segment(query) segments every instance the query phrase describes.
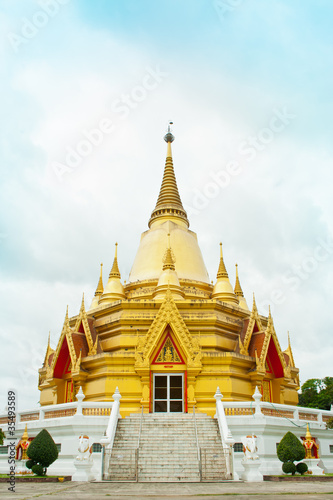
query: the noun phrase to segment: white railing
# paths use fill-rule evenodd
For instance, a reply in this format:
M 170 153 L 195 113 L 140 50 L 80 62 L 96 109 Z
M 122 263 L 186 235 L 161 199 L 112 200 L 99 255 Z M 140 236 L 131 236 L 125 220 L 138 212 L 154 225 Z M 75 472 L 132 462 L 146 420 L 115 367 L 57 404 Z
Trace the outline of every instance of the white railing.
M 100 441 L 102 445 L 107 447 L 108 449 L 112 449 L 113 444 L 119 418 L 121 418 L 119 413 L 121 395 L 117 386 L 115 392 L 112 396 L 114 401 L 110 415 L 108 424 L 105 435 Z
M 330 411 L 304 407 L 266 402 L 261 401 L 262 396 L 257 387 L 253 396 L 254 402 L 223 402 L 224 412 L 227 417 L 231 417 L 237 419 L 239 417 L 250 416 L 261 419 L 264 418 L 283 418 L 305 427 L 307 422 L 315 428 L 325 428 L 328 420 L 333 417 L 333 407 Z
M 84 396 L 81 386 L 77 396 L 77 401 L 73 402 L 43 406 L 39 408 L 21 411 L 16 413 L 16 424 L 21 423 L 26 423 L 30 421 L 42 421 L 57 418 L 57 419 L 67 417 L 77 418 L 82 416 L 95 417 L 106 417 L 110 415 L 114 404 L 113 402 L 83 402 Z M 5 413 L 0 413 L 0 424 L 2 428 L 5 428 L 8 423 L 8 415 Z
M 115 392 L 113 396 L 114 401 L 107 428 L 104 436 L 99 440 L 103 447 L 103 451 L 101 467 L 101 477 L 104 478 L 105 471 L 108 471 L 111 457 L 112 449 L 118 423 L 118 419 L 121 418 L 119 410 L 120 408 L 120 403 L 121 395 L 117 386 Z
M 235 473 L 233 465 L 234 464 L 233 455 L 233 446 L 235 442 L 229 429 L 222 401 L 222 395 L 218 386 L 215 394 L 216 404 L 216 417 L 217 419 L 221 437 L 223 449 L 229 452 L 226 457 L 227 475 L 235 480 Z
M 199 444 L 197 426 L 195 408 L 195 407 L 193 404 L 193 415 L 195 431 L 196 441 L 197 451 L 198 461 L 199 467 L 200 481 L 202 480 L 202 471 L 201 456 Z

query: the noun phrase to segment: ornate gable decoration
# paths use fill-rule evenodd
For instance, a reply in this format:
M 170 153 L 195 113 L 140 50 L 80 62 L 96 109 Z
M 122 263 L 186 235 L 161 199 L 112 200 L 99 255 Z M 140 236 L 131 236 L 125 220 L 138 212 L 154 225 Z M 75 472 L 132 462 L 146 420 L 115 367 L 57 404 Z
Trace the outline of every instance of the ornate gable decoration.
M 173 342 L 169 333 L 168 333 L 165 339 L 163 344 L 160 349 L 153 362 L 155 364 L 162 364 L 166 363 L 175 364 L 183 364 L 184 362 L 181 357 L 176 347 Z
M 97 338 L 95 344 L 94 346 L 94 344 L 89 325 L 84 303 L 84 297 L 83 295 L 79 314 L 76 321 L 74 329 L 75 332 L 78 332 L 80 328 L 81 324 L 83 324 L 82 325 L 87 342 L 89 349 L 88 356 L 93 355 L 97 353 Z
M 166 295 L 154 320 L 146 335 L 138 339 L 135 355 L 135 368 L 149 368 L 151 357 L 167 327 L 169 324 L 187 360 L 187 364 L 189 368 L 202 368 L 201 359 L 202 355 L 200 346 L 198 340 L 191 335 L 184 321 L 179 312 L 171 293 L 170 289 L 167 289 Z
M 53 378 L 54 370 L 57 361 L 59 357 L 60 351 L 64 341 L 66 339 L 69 351 L 72 366 L 76 364 L 77 360 L 73 342 L 71 334 L 72 332 L 69 324 L 68 311 L 68 306 L 67 308 L 64 323 L 60 337 L 57 346 L 55 353 L 52 360 L 51 366 L 47 368 L 46 378 L 49 379 Z
M 265 337 L 260 356 L 257 360 L 257 369 L 262 372 L 266 372 L 266 361 L 269 345 L 271 340 L 274 342 L 277 353 L 283 369 L 283 375 L 288 378 L 290 378 L 290 368 L 287 367 L 285 359 L 278 340 L 274 326 L 270 310 L 269 313 L 267 328 L 265 332 Z
M 261 320 L 258 311 L 254 295 L 253 296 L 253 305 L 249 321 L 243 344 L 239 338 L 239 343 L 240 353 L 244 355 L 249 355 L 248 350 L 250 343 L 251 339 L 255 326 L 257 326 L 258 331 L 263 331 L 263 328 Z

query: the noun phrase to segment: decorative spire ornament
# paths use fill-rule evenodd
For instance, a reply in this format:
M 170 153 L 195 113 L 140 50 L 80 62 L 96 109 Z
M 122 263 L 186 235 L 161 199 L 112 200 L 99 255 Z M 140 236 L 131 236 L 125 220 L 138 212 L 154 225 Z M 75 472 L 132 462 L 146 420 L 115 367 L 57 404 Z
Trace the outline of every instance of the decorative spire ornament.
M 171 132 L 171 126 L 173 122 L 169 123 L 167 134 L 163 137 L 167 144 L 167 150 L 165 166 L 163 178 L 157 202 L 148 224 L 149 226 L 158 219 L 169 219 L 173 217 L 177 219 L 181 219 L 189 228 L 189 222 L 187 218 L 187 214 L 182 204 L 177 185 L 173 164 L 171 144 L 174 140 L 174 136 Z
M 117 256 L 117 249 L 118 243 L 115 243 L 115 255 L 112 267 L 109 275 L 109 279 L 99 300 L 99 304 L 108 302 L 109 303 L 119 300 L 122 300 L 126 298 L 123 286 L 120 280 L 121 276 L 118 265 Z

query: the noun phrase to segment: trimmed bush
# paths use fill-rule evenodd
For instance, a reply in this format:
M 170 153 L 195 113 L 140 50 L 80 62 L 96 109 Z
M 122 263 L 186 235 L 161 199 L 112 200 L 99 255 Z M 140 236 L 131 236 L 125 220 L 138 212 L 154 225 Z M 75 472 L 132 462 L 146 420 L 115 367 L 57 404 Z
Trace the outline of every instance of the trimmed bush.
M 279 444 L 277 448 L 277 456 L 281 462 L 289 462 L 299 461 L 305 458 L 305 450 L 299 439 L 291 432 L 287 432 Z
M 328 429 L 333 429 L 333 417 L 332 417 L 327 421 L 326 426 Z
M 32 468 L 35 463 L 34 461 L 29 459 L 29 460 L 26 461 L 26 466 L 28 469 L 32 469 Z
M 299 439 L 291 432 L 287 432 L 279 444 L 277 448 L 277 455 L 279 460 L 283 462 L 282 470 L 286 473 L 290 473 L 294 475 L 297 469 L 293 461 L 298 461 L 302 460 L 305 456 L 305 450 Z M 302 467 L 299 468 L 302 469 Z
M 57 459 L 58 455 L 58 451 L 56 446 L 51 436 L 46 429 L 43 429 L 35 438 L 30 444 L 27 450 L 27 454 L 30 460 L 28 460 L 27 465 L 29 462 L 29 468 L 33 469 L 36 465 L 41 466 L 42 470 L 42 474 L 38 475 L 45 475 L 47 467 L 48 467 Z
M 303 462 L 301 462 L 296 465 L 296 472 L 297 472 L 302 475 L 306 472 L 307 472 L 308 468 L 307 464 Z
M 287 474 L 292 473 L 290 474 L 295 475 L 296 470 L 296 466 L 295 465 L 293 462 L 284 462 L 282 466 L 282 468 L 283 472 Z
M 44 470 L 42 466 L 37 464 L 32 466 L 32 472 L 37 475 L 40 476 L 44 475 L 43 472 Z

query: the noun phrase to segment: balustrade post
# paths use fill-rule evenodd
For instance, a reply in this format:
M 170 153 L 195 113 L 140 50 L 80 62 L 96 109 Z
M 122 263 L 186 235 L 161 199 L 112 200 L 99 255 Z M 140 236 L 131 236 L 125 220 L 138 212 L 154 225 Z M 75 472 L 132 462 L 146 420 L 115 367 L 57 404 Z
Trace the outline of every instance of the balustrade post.
M 261 403 L 262 395 L 258 389 L 257 385 L 255 388 L 255 391 L 252 397 L 254 399 L 255 403 L 255 412 L 254 416 L 257 417 L 262 417 L 263 415 L 261 409 Z
M 77 401 L 78 401 L 76 409 L 75 417 L 81 416 L 83 415 L 82 408 L 82 402 L 85 397 L 85 396 L 82 390 L 82 387 L 80 386 L 79 390 L 76 396 Z

